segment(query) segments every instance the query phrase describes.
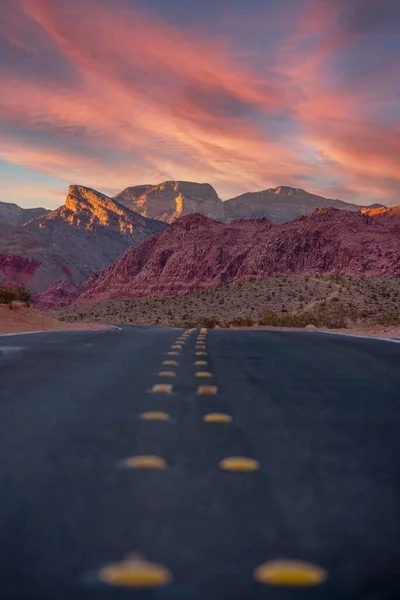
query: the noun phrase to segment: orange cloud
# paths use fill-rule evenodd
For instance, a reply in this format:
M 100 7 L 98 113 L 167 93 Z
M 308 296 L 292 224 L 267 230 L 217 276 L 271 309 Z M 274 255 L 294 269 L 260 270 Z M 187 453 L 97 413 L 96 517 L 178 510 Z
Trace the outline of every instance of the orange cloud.
M 162 21 L 133 5 L 104 3 L 99 0 L 71 0 L 61 3 L 50 0 L 5 0 L 7 9 L 0 9 L 0 35 L 6 38 L 25 70 L 21 73 L 10 65 L 1 71 L 0 132 L 4 140 L 0 154 L 6 160 L 61 179 L 117 191 L 125 186 L 173 178 L 210 181 L 223 196 L 280 184 L 296 185 L 333 196 L 337 187 L 366 194 L 361 180 L 364 173 L 377 178 L 375 187 L 390 195 L 393 181 L 399 180 L 395 166 L 399 143 L 386 137 L 397 129 L 389 121 L 383 126 L 375 119 L 367 119 L 360 108 L 374 103 L 374 97 L 364 94 L 370 78 L 350 87 L 338 78 L 332 60 L 349 50 L 354 42 L 354 32 L 337 18 L 346 3 L 323 0 L 309 0 L 291 35 L 276 41 L 275 69 L 267 65 L 261 70 L 238 61 L 229 41 L 182 29 Z M 274 22 L 279 23 L 279 13 L 273 12 Z

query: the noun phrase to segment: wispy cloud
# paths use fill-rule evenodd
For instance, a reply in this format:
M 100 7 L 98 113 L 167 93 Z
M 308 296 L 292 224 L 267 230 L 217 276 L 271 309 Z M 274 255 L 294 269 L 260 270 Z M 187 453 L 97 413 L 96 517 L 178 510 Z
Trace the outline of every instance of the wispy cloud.
M 395 192 L 400 180 L 395 158 L 400 156 L 399 115 L 393 106 L 400 90 L 393 81 L 396 53 L 374 30 L 376 51 L 383 61 L 351 77 L 348 65 L 369 36 L 367 22 L 360 29 L 367 34 L 360 36 L 344 1 L 302 0 L 304 10 L 287 18 L 287 3 L 271 1 L 269 14 L 279 34 L 270 43 L 275 50 L 270 60 L 261 47 L 258 55 L 249 37 L 254 33 L 248 17 L 239 36 L 210 34 L 202 27 L 175 25 L 159 11 L 140 8 L 138 2 L 90 0 L 4 0 L 0 10 L 0 49 L 8 57 L 0 71 L 0 113 L 1 157 L 13 163 L 53 177 L 115 191 L 136 183 L 155 182 L 170 178 L 210 181 L 224 197 L 247 190 L 282 184 L 292 184 L 337 197 L 336 190 L 349 190 L 349 199 L 373 200 L 378 196 L 389 203 L 400 202 Z M 252 51 L 246 56 L 246 39 Z M 268 19 L 268 11 L 262 11 L 262 19 Z

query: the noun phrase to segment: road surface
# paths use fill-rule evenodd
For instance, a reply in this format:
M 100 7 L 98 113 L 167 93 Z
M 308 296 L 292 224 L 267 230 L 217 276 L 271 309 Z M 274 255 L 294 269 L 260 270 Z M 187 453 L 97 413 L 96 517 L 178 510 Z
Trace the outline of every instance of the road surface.
M 278 332 L 219 330 L 208 331 L 144 327 L 123 327 L 121 331 L 61 332 L 0 337 L 0 599 L 68 600 L 136 598 L 173 599 L 337 599 L 394 600 L 400 598 L 400 485 L 399 481 L 400 399 L 400 344 L 310 332 Z

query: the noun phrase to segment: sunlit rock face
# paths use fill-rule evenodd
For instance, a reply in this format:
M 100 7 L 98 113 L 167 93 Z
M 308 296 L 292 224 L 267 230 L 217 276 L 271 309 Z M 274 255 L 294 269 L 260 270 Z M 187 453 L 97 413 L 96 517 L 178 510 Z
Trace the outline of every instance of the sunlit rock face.
M 144 218 L 97 191 L 83 186 L 70 185 L 66 199 L 65 205 L 53 211 L 44 217 L 30 221 L 25 228 L 56 247 L 59 251 L 67 253 L 86 268 L 88 274 L 98 272 L 116 260 L 130 247 L 138 244 L 167 227 L 164 223 Z
M 392 207 L 364 208 L 362 212 L 377 220 L 382 223 L 400 226 L 400 204 Z
M 292 220 L 302 215 L 310 214 L 317 208 L 329 207 L 352 211 L 356 212 L 361 210 L 362 206 L 333 199 L 329 199 L 313 194 L 307 192 L 301 189 L 287 186 L 281 186 L 257 192 L 246 193 L 231 199 L 224 202 L 225 218 L 228 221 L 240 218 L 260 218 L 265 217 L 276 223 L 284 223 Z
M 111 298 L 186 294 L 203 289 L 213 288 L 251 277 L 260 278 L 285 274 L 316 274 L 377 275 L 400 276 L 400 238 L 392 227 L 382 225 L 366 215 L 330 208 L 323 208 L 286 224 L 275 225 L 265 219 L 236 221 L 228 224 L 217 222 L 199 214 L 190 215 L 179 219 L 166 230 L 126 252 L 124 256 L 112 266 L 102 272 L 96 281 L 79 297 L 79 301 L 97 301 Z
M 198 183 L 179 181 L 167 181 L 157 185 L 147 185 L 130 187 L 115 196 L 114 200 L 144 216 L 162 221 L 167 223 L 171 223 L 181 216 L 197 213 L 202 214 L 214 219 L 224 220 L 224 204 L 212 186 L 206 183 Z
M 37 218 L 49 213 L 50 211 L 43 208 L 27 208 L 29 209 L 22 208 L 17 205 L 13 203 L 4 202 L 0 202 L 0 222 L 15 226 L 22 226 L 33 218 Z

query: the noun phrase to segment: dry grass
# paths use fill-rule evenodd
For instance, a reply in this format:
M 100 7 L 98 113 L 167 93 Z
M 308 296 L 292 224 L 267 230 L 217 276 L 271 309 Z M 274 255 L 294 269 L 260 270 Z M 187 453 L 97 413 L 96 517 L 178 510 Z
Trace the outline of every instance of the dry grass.
M 353 328 L 359 326 L 392 326 L 400 325 L 400 279 L 393 278 L 331 277 L 315 277 L 287 276 L 240 282 L 214 290 L 208 290 L 185 296 L 174 296 L 163 298 L 144 298 L 111 300 L 106 302 L 74 305 L 54 313 L 58 318 L 69 321 L 76 321 L 184 326 L 229 327 L 273 326 L 284 327 L 304 327 L 311 324 L 319 328 Z

